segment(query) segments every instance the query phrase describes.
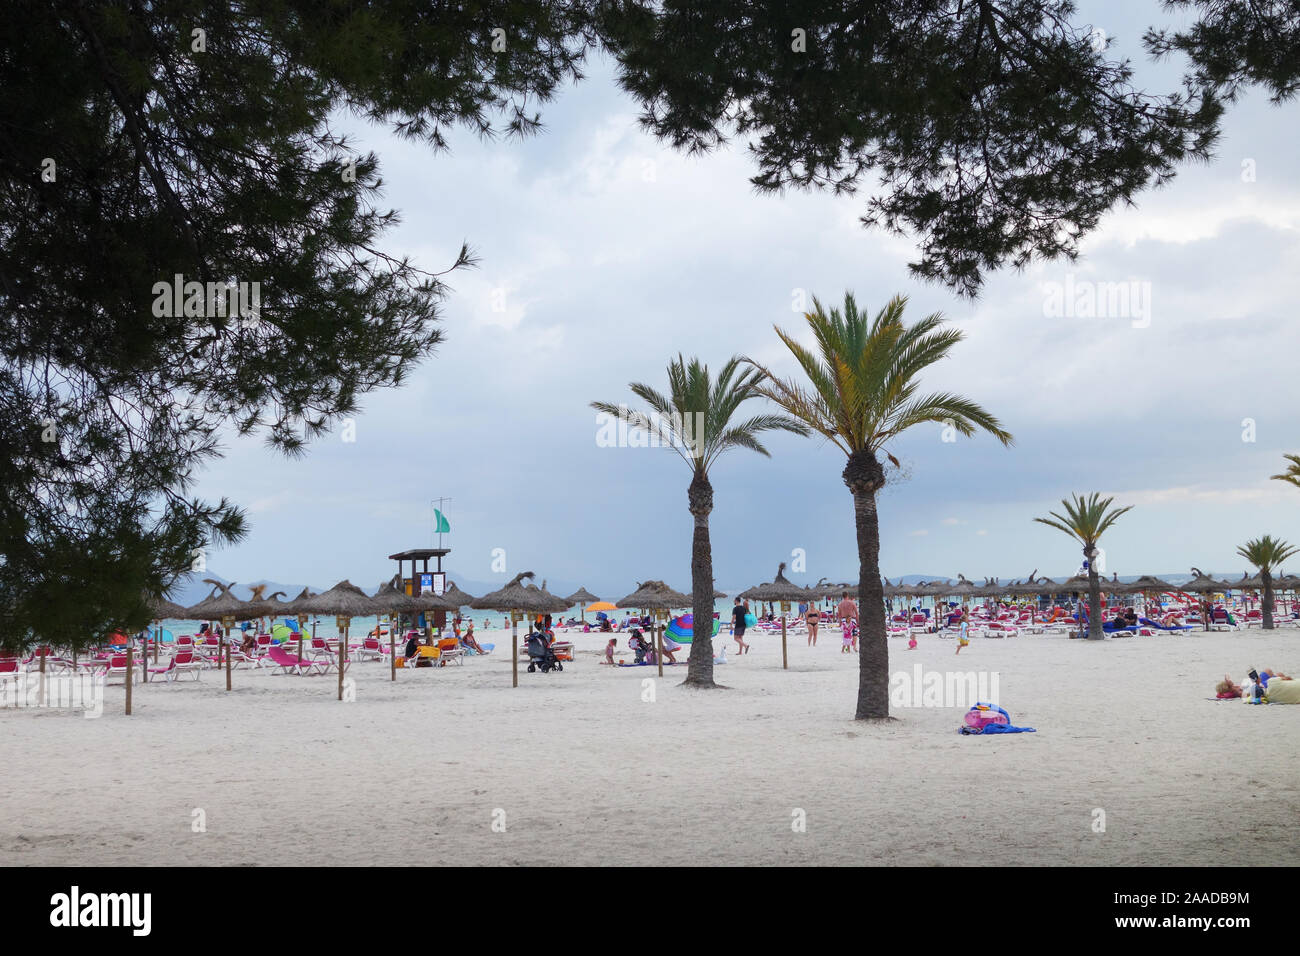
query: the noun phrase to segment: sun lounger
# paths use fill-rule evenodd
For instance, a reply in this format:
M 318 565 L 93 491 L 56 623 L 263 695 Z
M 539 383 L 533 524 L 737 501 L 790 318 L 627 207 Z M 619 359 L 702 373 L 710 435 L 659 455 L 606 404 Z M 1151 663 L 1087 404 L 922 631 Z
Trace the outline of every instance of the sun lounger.
M 270 666 L 275 668 L 274 673 L 281 674 L 287 673 L 298 674 L 321 674 L 328 673 L 331 665 L 323 660 L 304 656 L 300 661 L 296 653 L 289 653 L 277 644 L 269 649 L 267 656 Z
M 439 640 L 437 647 L 440 666 L 444 666 L 448 663 L 454 661 L 458 664 L 463 666 L 464 652 L 456 638 L 446 638 Z
M 198 660 L 192 650 L 177 650 L 166 667 L 154 667 L 148 668 L 148 673 L 154 677 L 161 676 L 167 682 L 174 682 L 183 674 L 192 674 L 196 681 L 200 679 L 202 667 L 202 661 Z

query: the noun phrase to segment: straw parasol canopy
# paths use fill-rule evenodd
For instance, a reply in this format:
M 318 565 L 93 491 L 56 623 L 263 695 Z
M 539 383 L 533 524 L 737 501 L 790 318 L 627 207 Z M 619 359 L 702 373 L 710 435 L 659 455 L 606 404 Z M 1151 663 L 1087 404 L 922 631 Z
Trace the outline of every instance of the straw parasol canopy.
M 1252 576 L 1244 574 L 1240 580 L 1230 583 L 1229 587 L 1235 590 L 1259 590 L 1263 588 L 1263 583 L 1258 574 Z
M 155 597 L 145 597 L 154 620 L 174 619 L 179 620 L 186 619 L 188 612 L 186 608 L 175 603 L 164 597 L 159 596 Z
M 1229 590 L 1234 585 L 1222 580 L 1218 580 L 1192 566 L 1192 571 L 1195 576 L 1193 580 L 1181 586 L 1179 590 L 1189 593 L 1198 594 L 1206 596 Z
M 298 596 L 282 606 L 281 611 L 287 615 L 297 615 L 308 616 L 311 612 L 302 607 L 308 600 L 315 597 L 305 586 Z
M 444 592 L 443 597 L 449 601 L 456 605 L 457 610 L 462 607 L 470 606 L 475 599 L 475 596 L 458 588 L 454 581 L 448 580 Z
M 1063 592 L 1069 593 L 1086 592 L 1089 590 L 1090 584 L 1088 576 L 1076 574 L 1062 583 L 1058 587 L 1058 593 Z M 1101 590 L 1105 592 L 1105 585 L 1103 580 Z
M 1273 586 L 1275 590 L 1284 591 L 1293 591 L 1300 587 L 1300 577 L 1290 574 L 1283 574 L 1273 580 Z
M 922 597 L 928 596 L 935 598 L 950 596 L 954 585 L 946 579 L 941 581 L 921 582 L 911 586 L 900 585 L 904 593 Z
M 771 603 L 778 602 L 799 602 L 807 599 L 808 593 L 805 589 L 790 582 L 784 576 L 785 563 L 781 562 L 779 566 L 777 575 L 772 582 L 758 585 L 743 593 L 742 597 Z
M 1006 595 L 1006 585 L 1001 584 L 996 576 L 991 578 L 986 578 L 983 585 L 976 586 L 976 596 L 997 598 Z
M 311 614 L 322 614 L 348 618 L 365 616 L 376 612 L 376 607 L 373 599 L 347 580 L 343 580 L 330 589 L 316 596 L 292 603 L 302 611 Z
M 1050 589 L 1056 586 L 1048 579 L 1035 579 L 1037 568 L 1023 581 L 1015 581 L 1005 586 L 1005 592 L 1011 596 L 1020 597 L 1035 597 L 1041 594 L 1051 593 Z
M 234 583 L 224 585 L 212 579 L 203 579 L 203 583 L 213 584 L 213 592 L 201 602 L 185 610 L 184 618 L 205 621 L 220 621 L 228 617 L 237 620 L 247 620 L 261 616 L 260 607 L 240 600 L 231 593 Z
M 724 599 L 729 596 L 724 592 L 720 591 L 715 588 L 713 597 L 715 601 L 717 600 Z
M 829 583 L 820 588 L 819 593 L 825 598 L 838 598 L 843 594 L 847 592 L 850 597 L 856 598 L 858 594 L 858 586 L 855 584 L 841 583 L 837 584 Z M 744 597 L 746 595 L 742 594 L 738 596 Z
M 423 609 L 417 598 L 398 590 L 391 580 L 380 586 L 378 591 L 371 600 L 376 613 L 397 614 L 416 614 Z
M 277 595 L 283 595 L 285 592 L 274 592 L 269 598 L 264 596 L 264 592 L 268 585 L 261 584 L 249 587 L 252 594 L 251 600 L 245 602 L 248 610 L 255 617 L 265 617 L 280 613 L 284 608 L 286 604 L 274 599 Z
M 972 583 L 959 573 L 959 579 L 957 584 L 947 585 L 944 593 L 950 596 L 965 598 L 975 596 L 980 596 L 981 592 L 981 588 Z
M 1177 587 L 1156 577 L 1149 575 L 1143 575 L 1137 579 L 1122 586 L 1132 593 L 1147 593 L 1173 591 L 1178 591 Z
M 588 604 L 598 601 L 599 597 L 591 593 L 584 588 L 579 588 L 579 590 L 570 595 L 566 599 L 571 607 L 580 605 L 584 607 Z
M 471 601 L 469 606 L 474 609 L 508 612 L 547 613 L 568 609 L 569 605 L 564 603 L 565 599 L 557 597 L 544 589 L 524 584 L 522 580 L 535 578 L 534 572 L 526 571 L 517 575 L 503 587 Z
M 899 596 L 903 593 L 898 585 L 892 584 L 886 577 L 882 579 L 882 585 L 883 595 L 887 598 L 891 598 Z
M 638 589 L 617 602 L 619 607 L 652 610 L 670 610 L 676 608 L 689 608 L 693 600 L 688 596 L 671 588 L 659 580 L 650 580 L 643 583 L 638 583 Z M 746 597 L 742 592 L 741 597 Z

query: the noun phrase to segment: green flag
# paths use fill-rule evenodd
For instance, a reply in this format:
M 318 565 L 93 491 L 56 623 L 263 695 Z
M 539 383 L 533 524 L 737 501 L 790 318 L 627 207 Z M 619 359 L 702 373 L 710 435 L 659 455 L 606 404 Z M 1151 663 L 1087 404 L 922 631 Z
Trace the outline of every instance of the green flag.
M 435 509 L 435 533 L 450 533 L 450 527 L 446 518 L 440 510 Z

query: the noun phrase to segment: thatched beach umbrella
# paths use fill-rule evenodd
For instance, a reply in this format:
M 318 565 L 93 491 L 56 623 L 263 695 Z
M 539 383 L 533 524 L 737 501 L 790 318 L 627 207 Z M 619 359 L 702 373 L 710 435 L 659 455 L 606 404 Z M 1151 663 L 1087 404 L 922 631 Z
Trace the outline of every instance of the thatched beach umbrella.
M 308 588 L 304 587 L 297 597 L 283 604 L 280 609 L 281 613 L 287 616 L 294 616 L 298 622 L 298 655 L 299 663 L 302 663 L 302 653 L 303 631 L 307 619 L 312 616 L 310 611 L 305 607 L 306 603 L 315 596 Z
M 783 561 L 779 565 L 777 574 L 772 582 L 756 586 L 749 591 L 758 596 L 758 600 L 764 600 L 770 603 L 781 603 L 781 614 L 783 669 L 788 669 L 787 638 L 787 629 L 786 616 L 791 602 L 797 603 L 806 599 L 807 593 L 805 589 L 794 584 L 786 579 L 783 572 L 786 565 Z
M 1005 590 L 1008 595 L 1015 597 L 1036 597 L 1041 594 L 1047 593 L 1046 588 L 1052 586 L 1044 581 L 1035 580 L 1036 569 L 1023 581 L 1015 581 L 1005 586 Z
M 1191 567 L 1194 577 L 1190 582 L 1181 586 L 1180 590 L 1184 592 L 1199 595 L 1201 599 L 1200 603 L 1204 630 L 1209 632 L 1210 626 L 1210 611 L 1212 594 L 1225 592 L 1231 589 L 1232 585 L 1225 581 L 1216 579 L 1195 567 Z
M 156 625 L 154 637 L 154 664 L 158 664 L 162 632 L 162 622 L 167 619 L 184 620 L 187 612 L 186 608 L 162 596 L 147 596 L 146 600 L 150 609 L 152 618 Z M 142 683 L 148 681 L 148 669 L 146 666 L 141 675 Z M 147 645 L 144 649 L 144 661 L 148 661 L 148 650 Z M 41 670 L 44 671 L 44 653 L 41 657 Z
M 333 614 L 340 632 L 338 644 L 338 700 L 343 701 L 344 673 L 347 664 L 348 634 L 351 618 L 368 615 L 377 612 L 373 599 L 347 580 L 343 580 L 330 589 L 318 595 L 306 599 L 297 607 L 313 614 Z
M 179 620 L 185 619 L 187 612 L 186 608 L 164 597 L 155 597 L 148 599 L 151 612 L 154 620 L 159 621 L 170 619 Z
M 665 621 L 673 609 L 686 609 L 692 606 L 692 598 L 673 589 L 660 580 L 650 580 L 639 584 L 638 589 L 617 602 L 618 606 L 626 608 L 636 608 L 653 611 L 656 621 L 655 631 L 656 641 L 656 662 L 658 666 L 658 674 L 662 677 L 662 634 Z M 699 626 L 698 622 L 693 622 L 693 628 Z M 711 621 L 706 623 L 711 630 Z M 694 637 L 692 651 L 694 653 Z
M 470 606 L 475 599 L 475 596 L 459 588 L 453 580 L 447 580 L 443 596 L 456 605 L 457 609 Z
M 960 598 L 964 613 L 970 598 L 980 596 L 981 591 L 979 587 L 959 573 L 958 582 L 947 586 L 946 591 L 948 596 Z
M 1143 616 L 1146 616 L 1148 600 L 1148 595 L 1154 592 L 1158 594 L 1178 590 L 1175 586 L 1154 576 L 1144 575 L 1131 582 L 1120 585 L 1127 590 L 1119 593 L 1126 593 L 1141 594 L 1143 599 Z
M 372 603 L 377 613 L 387 614 L 396 621 L 390 620 L 390 680 L 395 681 L 396 677 L 395 636 L 400 624 L 401 615 L 419 613 L 421 608 L 417 599 L 397 589 L 394 578 L 382 585 L 372 599 Z
M 566 598 L 571 606 L 580 606 L 580 618 L 585 624 L 585 609 L 586 605 L 598 601 L 599 597 L 586 590 L 585 588 L 580 588 Z
M 218 653 L 218 667 L 223 653 L 225 657 L 227 691 L 232 690 L 231 663 L 228 631 L 234 622 L 259 617 L 259 607 L 237 599 L 232 592 L 235 582 L 225 586 L 212 579 L 203 579 L 203 583 L 213 584 L 213 591 L 207 598 L 186 610 L 185 616 L 190 619 L 221 623 L 222 641 Z
M 512 686 L 517 687 L 518 658 L 517 627 L 519 620 L 526 615 L 555 611 L 555 602 L 562 600 L 539 588 L 526 586 L 522 581 L 526 578 L 531 579 L 535 577 L 534 572 L 527 571 L 518 574 L 502 588 L 471 601 L 469 606 L 474 609 L 491 610 L 509 613 L 512 625 Z

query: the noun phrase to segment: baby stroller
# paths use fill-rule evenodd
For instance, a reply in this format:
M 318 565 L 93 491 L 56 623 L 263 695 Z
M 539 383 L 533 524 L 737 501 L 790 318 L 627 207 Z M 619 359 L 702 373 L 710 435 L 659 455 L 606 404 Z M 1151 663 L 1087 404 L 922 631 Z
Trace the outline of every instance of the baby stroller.
M 528 672 L 534 672 L 539 669 L 545 674 L 553 669 L 559 671 L 563 671 L 563 666 L 549 645 L 544 635 L 535 631 L 529 634 L 526 640 L 526 646 L 529 658 Z

